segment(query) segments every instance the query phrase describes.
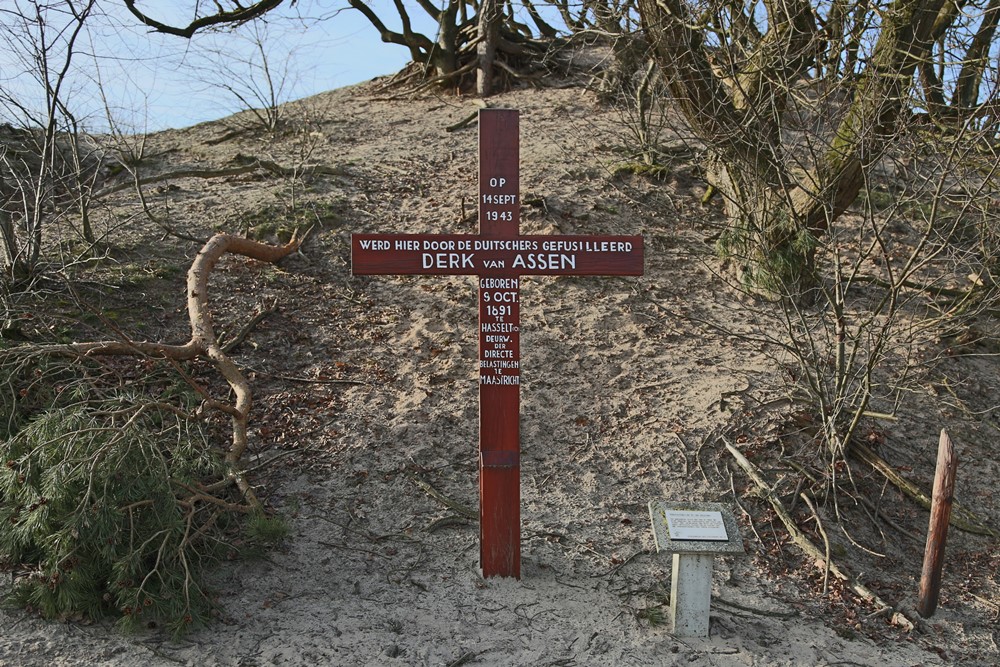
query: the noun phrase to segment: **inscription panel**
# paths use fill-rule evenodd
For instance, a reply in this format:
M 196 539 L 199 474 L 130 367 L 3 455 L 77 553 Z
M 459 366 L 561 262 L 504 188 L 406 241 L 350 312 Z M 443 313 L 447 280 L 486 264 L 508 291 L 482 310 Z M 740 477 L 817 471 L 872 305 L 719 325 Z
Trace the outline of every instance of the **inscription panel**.
M 507 239 L 493 239 L 470 235 L 429 234 L 425 235 L 373 234 L 353 234 L 352 239 L 352 271 L 355 275 L 414 274 L 455 275 L 613 275 L 632 276 L 643 275 L 643 240 L 641 236 L 573 236 L 565 235 L 518 237 Z
M 480 278 L 479 284 L 480 306 L 480 385 L 520 385 L 519 321 L 519 278 Z
M 694 540 L 729 541 L 721 511 L 691 511 L 667 510 L 664 513 L 666 519 L 667 529 L 672 540 Z

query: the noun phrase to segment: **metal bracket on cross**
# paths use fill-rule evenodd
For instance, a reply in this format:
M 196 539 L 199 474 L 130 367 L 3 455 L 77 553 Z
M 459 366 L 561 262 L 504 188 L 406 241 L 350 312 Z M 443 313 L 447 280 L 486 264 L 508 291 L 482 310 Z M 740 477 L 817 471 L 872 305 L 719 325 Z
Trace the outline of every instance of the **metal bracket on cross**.
M 641 236 L 520 235 L 519 150 L 519 118 L 517 110 L 484 109 L 479 112 L 479 234 L 352 234 L 352 273 L 356 275 L 478 275 L 479 289 L 480 483 L 480 566 L 484 577 L 499 576 L 520 578 L 520 452 L 519 429 L 520 343 L 519 281 L 521 275 L 643 275 L 643 240 Z

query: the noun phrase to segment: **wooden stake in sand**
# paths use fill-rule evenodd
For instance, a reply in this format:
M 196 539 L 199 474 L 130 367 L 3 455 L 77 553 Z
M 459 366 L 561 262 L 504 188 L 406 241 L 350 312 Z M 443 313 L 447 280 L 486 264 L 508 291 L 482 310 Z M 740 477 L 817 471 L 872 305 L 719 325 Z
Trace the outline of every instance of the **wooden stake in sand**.
M 923 618 L 929 618 L 936 610 L 940 589 L 945 547 L 954 494 L 957 465 L 957 460 L 952 442 L 946 431 L 942 429 L 940 437 L 934 484 L 929 528 L 919 589 L 918 612 Z
M 480 486 L 480 564 L 483 576 L 520 577 L 519 413 L 520 351 L 519 279 L 523 275 L 643 275 L 643 240 L 641 236 L 520 236 L 519 151 L 519 119 L 517 110 L 484 109 L 479 112 L 479 147 L 480 167 L 479 190 L 480 234 L 352 234 L 352 272 L 356 275 L 425 274 L 438 275 L 477 275 L 479 290 Z

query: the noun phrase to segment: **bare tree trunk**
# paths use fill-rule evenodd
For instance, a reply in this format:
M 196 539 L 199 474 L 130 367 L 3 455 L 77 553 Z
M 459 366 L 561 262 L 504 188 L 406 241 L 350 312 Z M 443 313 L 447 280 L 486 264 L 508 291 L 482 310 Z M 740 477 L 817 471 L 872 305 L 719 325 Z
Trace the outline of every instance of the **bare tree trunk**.
M 818 237 L 854 202 L 862 186 L 864 171 L 875 163 L 896 134 L 898 125 L 908 111 L 907 102 L 915 66 L 929 52 L 930 36 L 945 0 L 895 0 L 882 15 L 879 37 L 864 72 L 854 84 L 854 97 L 827 146 L 807 173 L 793 175 L 790 161 L 783 156 L 780 131 L 791 86 L 815 57 L 810 51 L 816 26 L 809 4 L 804 2 L 766 3 L 769 28 L 741 69 L 718 72 L 710 63 L 727 61 L 708 47 L 690 6 L 682 0 L 639 0 L 642 22 L 674 101 L 699 137 L 711 148 L 708 170 L 711 183 L 724 195 L 730 224 L 719 249 L 736 261 L 752 287 L 794 294 L 810 287 Z
M 486 97 L 492 94 L 494 61 L 496 54 L 496 45 L 499 34 L 499 13 L 498 0 L 483 0 L 480 10 L 478 27 L 480 40 L 477 46 L 478 65 L 476 91 L 479 96 Z
M 979 89 L 988 65 L 989 51 L 1000 20 L 1000 0 L 991 0 L 981 19 L 980 26 L 967 51 L 957 83 L 952 101 L 952 107 L 957 109 L 962 117 L 967 117 L 978 103 Z
M 9 200 L 13 196 L 13 192 L 7 187 L 4 181 L 2 171 L 0 171 L 0 242 L 3 246 L 3 267 L 6 278 L 10 279 L 14 277 L 15 270 L 20 252 L 12 218 L 9 212 L 6 208 Z

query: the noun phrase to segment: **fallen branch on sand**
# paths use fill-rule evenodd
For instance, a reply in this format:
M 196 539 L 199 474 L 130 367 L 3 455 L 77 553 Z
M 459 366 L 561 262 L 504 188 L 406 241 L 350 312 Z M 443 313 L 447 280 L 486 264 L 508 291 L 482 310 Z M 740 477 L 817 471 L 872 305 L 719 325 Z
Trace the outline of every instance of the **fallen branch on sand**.
M 735 460 L 757 487 L 762 498 L 769 502 L 778 517 L 785 526 L 791 538 L 811 559 L 823 563 L 828 572 L 845 583 L 858 595 L 878 608 L 874 615 L 879 615 L 892 612 L 894 608 L 883 600 L 874 592 L 853 578 L 829 558 L 827 553 L 820 549 L 800 530 L 792 517 L 764 479 L 760 471 L 732 444 L 723 438 L 727 449 Z
M 194 359 L 199 357 L 208 359 L 225 379 L 231 388 L 235 398 L 231 403 L 213 399 L 201 387 L 196 387 L 205 398 L 203 406 L 218 410 L 230 416 L 233 429 L 232 443 L 225 456 L 229 471 L 229 481 L 235 483 L 250 504 L 258 507 L 259 503 L 238 463 L 248 444 L 247 428 L 251 402 L 251 391 L 248 381 L 217 340 L 208 306 L 208 280 L 217 261 L 226 253 L 232 253 L 267 262 L 274 263 L 296 251 L 307 236 L 308 232 L 300 240 L 294 237 L 285 245 L 275 246 L 227 234 L 216 234 L 202 248 L 192 263 L 187 275 L 187 303 L 191 328 L 191 339 L 182 345 L 124 340 L 102 341 L 56 345 L 28 346 L 12 349 L 8 353 L 77 356 L 148 356 L 168 359 L 174 362 Z
M 308 175 L 344 176 L 348 174 L 343 169 L 321 165 L 310 165 L 297 168 L 284 167 L 270 160 L 237 156 L 232 160 L 238 164 L 232 167 L 180 169 L 153 175 L 140 177 L 136 174 L 133 180 L 109 186 L 93 194 L 93 199 L 98 199 L 129 188 L 185 178 L 213 179 L 244 175 L 261 170 L 270 172 L 279 177 L 290 177 Z
M 479 512 L 462 503 L 447 496 L 436 489 L 428 482 L 415 474 L 411 474 L 410 476 L 416 484 L 430 496 L 461 516 L 470 519 L 479 520 Z
M 871 466 L 879 472 L 903 493 L 929 511 L 931 507 L 931 498 L 920 490 L 917 486 L 898 473 L 888 462 L 863 444 L 853 441 L 849 444 L 848 452 Z M 953 501 L 953 507 L 949 523 L 956 528 L 968 533 L 993 537 L 1000 537 L 997 532 L 986 526 L 983 521 L 957 501 Z

